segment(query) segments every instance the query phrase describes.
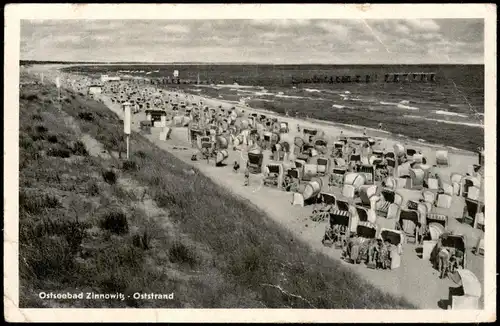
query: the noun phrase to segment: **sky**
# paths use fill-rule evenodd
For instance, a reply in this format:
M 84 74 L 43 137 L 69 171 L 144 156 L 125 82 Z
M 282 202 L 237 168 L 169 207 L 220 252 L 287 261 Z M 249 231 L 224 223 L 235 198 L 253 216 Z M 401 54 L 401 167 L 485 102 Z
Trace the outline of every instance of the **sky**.
M 375 20 L 333 19 L 325 20 L 286 20 L 282 19 L 264 20 L 253 19 L 249 20 L 25 20 L 21 21 L 20 56 L 22 60 L 29 60 L 118 62 L 122 61 L 145 62 L 203 62 L 293 64 L 308 63 L 333 64 L 484 64 L 484 21 L 480 19 L 444 19 L 394 20 L 383 19 Z

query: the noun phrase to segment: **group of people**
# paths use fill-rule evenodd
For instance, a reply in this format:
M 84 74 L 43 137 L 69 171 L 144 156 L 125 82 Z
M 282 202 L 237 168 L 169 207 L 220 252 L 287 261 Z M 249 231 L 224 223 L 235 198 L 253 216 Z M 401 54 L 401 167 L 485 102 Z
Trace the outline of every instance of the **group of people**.
M 361 237 L 356 234 L 354 234 L 351 238 L 347 240 L 344 246 L 342 256 L 345 259 L 350 260 L 356 264 L 360 264 L 364 260 L 368 266 L 378 269 L 391 269 L 391 253 L 396 247 L 391 243 L 390 239 L 369 239 Z

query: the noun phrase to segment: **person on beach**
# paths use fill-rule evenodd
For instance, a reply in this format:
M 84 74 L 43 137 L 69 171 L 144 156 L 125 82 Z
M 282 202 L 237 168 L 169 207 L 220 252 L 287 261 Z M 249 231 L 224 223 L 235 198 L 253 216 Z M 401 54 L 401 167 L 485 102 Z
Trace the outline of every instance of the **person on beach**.
M 382 125 L 381 121 L 378 125 L 380 131 L 381 129 L 382 131 Z
M 363 136 L 366 136 L 367 135 L 367 131 L 365 127 L 363 130 Z
M 249 174 L 250 176 L 249 169 L 249 162 L 247 162 L 247 164 L 244 174 L 244 186 L 249 186 Z
M 450 268 L 450 259 L 454 254 L 455 256 L 455 249 L 453 248 L 443 248 L 445 247 L 441 248 L 438 254 L 438 270 L 440 274 L 440 278 L 442 279 L 448 276 L 448 275 Z
M 450 258 L 450 263 L 449 272 L 452 273 L 453 273 L 462 266 L 463 262 L 463 252 L 462 252 L 459 250 L 457 250 L 454 255 Z

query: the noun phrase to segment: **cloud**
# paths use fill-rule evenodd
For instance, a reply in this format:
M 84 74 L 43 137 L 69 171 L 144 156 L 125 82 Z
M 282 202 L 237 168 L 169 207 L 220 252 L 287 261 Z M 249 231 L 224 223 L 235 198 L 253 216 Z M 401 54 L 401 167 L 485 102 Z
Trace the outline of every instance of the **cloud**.
M 397 33 L 407 35 L 411 33 L 411 31 L 409 27 L 403 24 L 397 24 L 395 28 L 395 30 Z
M 311 20 L 301 19 L 254 19 L 249 21 L 251 25 L 270 27 L 288 27 L 307 26 L 311 24 Z
M 418 31 L 437 31 L 441 28 L 440 27 L 434 20 L 430 19 L 415 19 L 411 20 L 407 20 L 407 24 L 414 29 Z
M 484 21 L 477 19 L 426 19 L 420 20 L 386 19 L 356 20 L 350 19 L 322 20 L 234 20 L 71 20 L 21 21 L 21 55 L 22 59 L 85 61 L 140 61 L 155 60 L 163 62 L 175 61 L 240 62 L 291 63 L 309 62 L 320 63 L 431 63 L 448 62 L 444 52 L 456 63 L 475 61 L 482 62 L 484 53 Z
M 321 22 L 317 24 L 318 27 L 329 33 L 332 33 L 334 38 L 342 39 L 346 39 L 350 34 L 351 30 L 346 26 L 338 23 L 334 23 L 326 21 L 327 22 Z

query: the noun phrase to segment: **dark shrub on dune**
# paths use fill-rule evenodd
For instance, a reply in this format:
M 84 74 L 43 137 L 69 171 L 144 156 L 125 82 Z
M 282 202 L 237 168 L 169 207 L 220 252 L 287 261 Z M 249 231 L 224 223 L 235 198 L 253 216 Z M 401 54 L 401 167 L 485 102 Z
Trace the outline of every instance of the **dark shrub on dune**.
M 41 125 L 39 125 L 35 127 L 35 131 L 38 133 L 42 134 L 47 132 L 48 130 L 45 126 Z
M 177 242 L 170 248 L 169 253 L 169 258 L 171 262 L 176 263 L 184 263 L 189 265 L 190 266 L 194 266 L 196 263 L 196 257 L 193 251 L 185 245 L 179 242 Z
M 122 169 L 125 171 L 137 171 L 138 169 L 138 164 L 134 161 L 124 161 L 122 165 Z
M 86 121 L 93 121 L 94 119 L 94 117 L 92 113 L 90 112 L 82 112 L 78 114 L 79 118 Z
M 56 197 L 46 194 L 42 196 L 36 195 L 31 195 L 21 191 L 19 194 L 19 206 L 20 210 L 23 210 L 28 213 L 33 214 L 40 214 L 46 209 L 57 208 L 61 206 L 60 201 Z
M 58 139 L 56 135 L 49 135 L 47 138 L 48 141 L 52 143 L 57 143 L 58 141 Z
M 73 146 L 73 148 L 72 150 L 74 155 L 83 156 L 87 156 L 88 154 L 88 152 L 83 142 L 81 141 L 76 141 Z
M 32 116 L 32 120 L 38 121 L 42 121 L 43 120 L 41 115 L 37 114 L 33 114 Z
M 71 153 L 69 149 L 65 148 L 56 147 L 54 148 L 49 148 L 47 152 L 47 155 L 52 157 L 69 158 L 71 155 Z
M 117 179 L 116 173 L 110 170 L 107 170 L 102 173 L 103 179 L 109 184 L 115 184 Z
M 126 215 L 122 212 L 116 211 L 108 212 L 101 217 L 100 226 L 103 229 L 110 231 L 115 234 L 120 235 L 125 234 L 129 231 L 128 223 Z

